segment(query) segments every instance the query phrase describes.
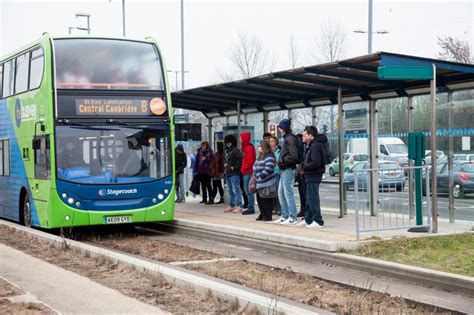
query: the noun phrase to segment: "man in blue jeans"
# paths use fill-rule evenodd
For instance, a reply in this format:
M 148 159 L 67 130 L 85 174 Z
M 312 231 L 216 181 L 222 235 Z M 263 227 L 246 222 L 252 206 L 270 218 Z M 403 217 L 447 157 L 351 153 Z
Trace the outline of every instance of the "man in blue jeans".
M 223 212 L 230 213 L 236 210 L 241 213 L 242 209 L 242 206 L 240 184 L 240 172 L 242 161 L 242 155 L 241 151 L 237 147 L 237 139 L 233 135 L 229 135 L 225 137 L 224 141 L 227 148 L 226 163 L 224 164 L 226 179 L 227 187 L 229 194 L 230 198 L 229 207 Z
M 324 222 L 321 215 L 319 192 L 319 187 L 325 170 L 325 166 L 323 162 L 323 147 L 328 140 L 324 134 L 318 134 L 317 128 L 313 126 L 307 126 L 303 133 L 303 141 L 309 145 L 304 163 L 303 170 L 305 178 L 306 188 L 306 208 L 305 217 L 297 226 L 312 228 L 320 228 L 324 227 Z
M 295 225 L 297 222 L 297 213 L 296 204 L 293 187 L 296 173 L 296 166 L 298 162 L 298 140 L 291 130 L 291 121 L 288 119 L 284 119 L 279 123 L 278 127 L 283 136 L 284 141 L 278 161 L 278 165 L 280 170 L 280 181 L 278 191 L 278 196 L 281 207 L 281 218 L 278 219 L 273 223 L 285 225 Z

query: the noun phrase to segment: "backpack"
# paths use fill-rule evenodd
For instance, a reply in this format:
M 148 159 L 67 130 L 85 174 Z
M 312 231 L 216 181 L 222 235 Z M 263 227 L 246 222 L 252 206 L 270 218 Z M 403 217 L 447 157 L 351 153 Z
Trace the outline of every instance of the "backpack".
M 320 144 L 322 145 L 321 146 L 322 162 L 324 166 L 325 166 L 331 163 L 334 159 L 334 158 L 330 150 L 329 144 L 328 142 L 324 142 Z
M 300 164 L 304 163 L 305 159 L 305 147 L 303 142 L 301 138 L 296 136 L 297 141 L 298 160 L 296 164 Z

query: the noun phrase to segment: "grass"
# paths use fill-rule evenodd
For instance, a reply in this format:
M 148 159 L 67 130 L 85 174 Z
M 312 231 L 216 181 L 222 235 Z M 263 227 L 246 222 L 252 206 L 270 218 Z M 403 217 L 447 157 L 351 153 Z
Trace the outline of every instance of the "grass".
M 457 274 L 470 276 L 474 276 L 474 233 L 465 233 L 456 235 L 423 237 L 417 238 L 408 238 L 404 237 L 386 241 L 379 241 L 366 245 L 362 246 L 355 250 L 347 251 L 347 253 L 357 255 L 421 267 Z

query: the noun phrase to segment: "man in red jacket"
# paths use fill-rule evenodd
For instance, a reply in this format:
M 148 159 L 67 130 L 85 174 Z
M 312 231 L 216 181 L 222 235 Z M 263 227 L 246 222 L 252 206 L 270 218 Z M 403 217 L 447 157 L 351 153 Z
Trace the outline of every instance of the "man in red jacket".
M 253 166 L 256 160 L 256 152 L 254 146 L 250 143 L 251 137 L 251 133 L 247 132 L 242 132 L 240 136 L 243 156 L 241 169 L 241 173 L 243 177 L 244 191 L 248 198 L 248 209 L 242 212 L 243 215 L 254 214 L 255 212 L 255 198 L 254 194 L 250 193 L 248 189 L 249 184 L 253 171 Z

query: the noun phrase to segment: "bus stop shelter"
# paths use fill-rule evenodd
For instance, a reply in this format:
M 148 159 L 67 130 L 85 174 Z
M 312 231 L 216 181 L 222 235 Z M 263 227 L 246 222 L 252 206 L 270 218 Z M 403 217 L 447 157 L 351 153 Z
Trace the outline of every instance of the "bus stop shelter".
M 208 119 L 208 133 L 212 135 L 212 118 L 237 116 L 237 123 L 240 129 L 241 116 L 251 113 L 262 112 L 264 131 L 268 131 L 268 113 L 272 111 L 291 110 L 302 108 L 311 108 L 313 125 L 316 119 L 316 107 L 331 105 L 338 105 L 338 155 L 343 156 L 344 105 L 352 102 L 365 101 L 369 102 L 369 124 L 370 164 L 373 169 L 377 164 L 377 123 L 376 119 L 377 107 L 377 100 L 405 96 L 408 100 L 408 132 L 413 131 L 412 110 L 412 96 L 431 94 L 431 150 L 436 153 L 436 92 L 448 92 L 448 101 L 454 91 L 470 89 L 474 88 L 474 65 L 464 64 L 440 60 L 383 52 L 366 55 L 334 62 L 266 74 L 251 78 L 179 91 L 172 93 L 172 102 L 174 107 L 202 112 Z M 437 196 L 436 173 L 432 172 L 432 230 L 437 233 Z M 346 198 L 343 186 L 343 176 L 339 176 L 340 216 L 344 216 L 346 209 Z M 377 214 L 377 197 L 375 193 L 371 197 L 371 205 L 373 216 Z M 412 205 L 413 188 L 412 181 L 413 175 L 410 171 L 409 189 L 410 205 Z M 376 178 L 374 173 L 371 177 L 371 188 L 375 184 Z M 339 159 L 339 169 L 343 171 L 343 160 Z M 432 167 L 436 169 L 436 159 L 432 159 Z

